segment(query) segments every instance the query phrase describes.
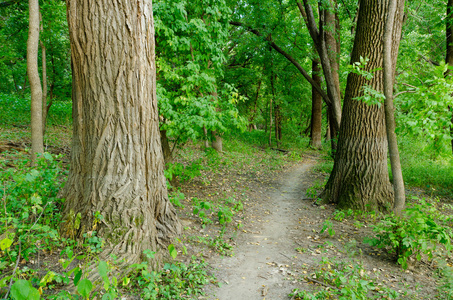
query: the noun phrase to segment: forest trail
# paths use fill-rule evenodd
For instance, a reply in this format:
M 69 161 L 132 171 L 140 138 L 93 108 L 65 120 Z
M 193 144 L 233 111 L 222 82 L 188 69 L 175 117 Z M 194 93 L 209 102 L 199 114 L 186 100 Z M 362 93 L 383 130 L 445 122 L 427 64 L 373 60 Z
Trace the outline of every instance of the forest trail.
M 251 233 L 243 234 L 238 238 L 238 244 L 233 257 L 216 258 L 212 265 L 215 270 L 215 274 L 222 287 L 213 290 L 209 299 L 229 300 L 281 299 L 287 299 L 290 292 L 296 287 L 300 287 L 300 283 L 295 278 L 303 261 L 296 259 L 298 253 L 294 250 L 301 244 L 296 241 L 302 234 L 304 224 L 300 221 L 304 215 L 314 213 L 310 201 L 304 201 L 306 191 L 310 186 L 313 180 L 310 175 L 310 170 L 315 164 L 315 160 L 307 159 L 293 167 L 279 178 L 273 192 L 269 195 L 254 201 L 262 201 L 259 205 L 265 209 L 265 214 L 257 218 L 258 223 Z

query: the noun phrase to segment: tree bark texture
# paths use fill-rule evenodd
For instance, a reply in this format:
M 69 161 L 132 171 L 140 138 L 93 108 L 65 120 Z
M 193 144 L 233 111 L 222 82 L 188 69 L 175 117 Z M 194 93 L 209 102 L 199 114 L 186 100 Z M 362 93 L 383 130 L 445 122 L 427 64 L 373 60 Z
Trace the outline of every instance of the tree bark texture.
M 165 164 L 170 162 L 173 160 L 172 153 L 171 149 L 170 148 L 169 140 L 166 133 L 166 130 L 160 130 L 161 139 L 162 151 L 164 159 L 164 162 Z
M 30 83 L 31 95 L 31 124 L 32 146 L 31 150 L 32 154 L 32 163 L 36 160 L 36 154 L 44 152 L 43 140 L 42 117 L 42 90 L 38 67 L 38 57 L 39 35 L 40 26 L 39 7 L 39 0 L 29 0 L 29 28 L 27 46 L 27 72 Z
M 145 249 L 157 250 L 156 261 L 167 251 L 157 251 L 166 246 L 180 231 L 180 225 L 173 206 L 168 199 L 159 129 L 159 120 L 157 111 L 154 30 L 151 0 L 138 0 L 134 2 L 119 0 L 109 2 L 94 0 L 66 0 L 71 46 L 71 53 L 73 77 L 73 136 L 70 173 L 64 192 L 66 200 L 64 210 L 65 222 L 62 226 L 62 235 L 81 237 L 83 233 L 94 230 L 107 242 L 100 257 L 108 258 L 109 254 L 113 253 L 126 264 L 139 262 Z M 74 227 L 74 220 L 79 212 L 81 217 L 79 229 Z M 104 217 L 94 228 L 96 211 Z
M 322 98 L 320 94 L 312 87 L 312 106 L 311 123 L 310 146 L 315 147 L 313 148 L 320 149 L 322 146 Z M 320 69 L 319 62 L 316 60 L 312 60 L 312 78 L 317 84 L 321 85 L 322 81 L 320 74 L 321 70 Z
M 378 91 L 382 92 L 384 88 L 383 70 L 375 71 L 372 80 L 367 80 L 362 76 L 352 73 L 348 77 L 343 109 L 343 117 L 339 137 L 338 149 L 334 163 L 334 168 L 324 191 L 320 197 L 330 202 L 337 203 L 340 208 L 353 208 L 363 210 L 390 210 L 393 206 L 393 193 L 389 178 L 387 163 L 387 141 L 384 118 L 384 107 L 376 105 L 370 105 L 355 99 L 364 95 L 362 87 L 366 84 Z M 369 71 L 374 69 L 383 67 L 383 39 L 386 20 L 388 16 L 388 6 L 389 0 L 361 0 L 356 34 L 351 59 L 351 64 L 360 60 L 360 56 L 370 59 L 364 69 Z M 401 33 L 401 24 L 403 15 L 402 6 L 402 0 L 398 0 L 399 5 L 396 13 L 393 34 L 394 41 L 399 40 Z M 394 42 L 392 48 L 392 60 L 396 61 L 398 47 Z
M 384 57 L 383 62 L 384 90 L 385 100 L 384 104 L 386 129 L 389 148 L 389 153 L 393 178 L 394 200 L 394 204 L 393 209 L 396 214 L 400 214 L 404 207 L 405 203 L 405 191 L 397 140 L 395 130 L 396 126 L 395 121 L 393 101 L 394 101 L 393 92 L 395 66 L 397 61 L 397 54 L 392 58 L 392 52 L 394 48 L 399 48 L 400 36 L 396 36 L 393 40 L 393 30 L 401 30 L 403 20 L 398 24 L 396 24 L 395 19 L 397 8 L 400 12 L 404 10 L 404 1 L 394 0 L 389 0 L 388 17 L 386 21 L 384 37 L 384 49 L 383 53 Z M 398 28 L 394 28 L 395 25 L 400 27 Z M 402 7 L 397 7 L 398 4 Z

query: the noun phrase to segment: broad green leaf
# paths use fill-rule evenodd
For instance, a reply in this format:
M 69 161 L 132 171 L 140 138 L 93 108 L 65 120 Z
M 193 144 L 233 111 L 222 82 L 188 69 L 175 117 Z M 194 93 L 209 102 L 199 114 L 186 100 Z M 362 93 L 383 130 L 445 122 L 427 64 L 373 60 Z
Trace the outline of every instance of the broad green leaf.
M 80 295 L 85 298 L 89 297 L 90 294 L 93 288 L 93 285 L 90 280 L 86 279 L 82 279 L 77 286 L 77 290 Z
M 174 246 L 173 244 L 170 244 L 168 247 L 169 252 L 173 259 L 175 259 L 177 256 L 177 251 Z
M 30 282 L 26 280 L 18 280 L 12 285 L 11 290 L 11 295 L 14 300 L 31 300 L 40 299 L 40 296 L 38 290 L 32 286 Z
M 0 241 L 0 250 L 3 251 L 6 249 L 8 249 L 12 244 L 13 242 L 14 241 L 8 238 L 5 238 Z

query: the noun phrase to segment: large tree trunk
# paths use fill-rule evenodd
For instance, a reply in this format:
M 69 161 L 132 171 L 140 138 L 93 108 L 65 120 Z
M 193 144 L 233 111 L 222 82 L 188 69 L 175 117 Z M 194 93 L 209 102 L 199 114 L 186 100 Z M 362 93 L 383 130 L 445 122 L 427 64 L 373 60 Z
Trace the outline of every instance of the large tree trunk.
M 313 148 L 320 149 L 322 146 L 322 98 L 320 94 L 312 86 L 312 112 L 311 123 L 310 146 L 315 147 Z M 322 81 L 320 74 L 319 76 L 320 71 L 319 62 L 316 60 L 312 60 L 312 78 L 317 84 L 321 85 Z
M 333 170 L 322 196 L 327 201 L 337 203 L 340 208 L 353 208 L 363 210 L 390 210 L 393 205 L 393 193 L 389 178 L 387 163 L 387 141 L 384 118 L 384 107 L 376 105 L 371 105 L 355 100 L 363 95 L 362 87 L 366 84 L 378 91 L 382 92 L 384 87 L 383 76 L 383 71 L 379 69 L 371 80 L 367 80 L 362 76 L 353 73 L 349 74 L 347 82 L 338 147 Z M 368 71 L 383 67 L 383 37 L 388 11 L 389 0 L 361 0 L 356 35 L 351 59 L 351 63 L 359 61 L 361 57 L 366 57 L 370 60 L 364 68 Z M 400 38 L 403 13 L 402 8 L 404 1 L 398 0 L 398 6 L 393 33 L 394 41 Z M 398 47 L 394 42 L 392 52 L 392 60 L 396 61 Z
M 62 234 L 81 238 L 84 233 L 94 230 L 95 213 L 99 212 L 104 218 L 96 227 L 97 234 L 105 240 L 106 244 L 100 256 L 107 259 L 112 252 L 126 264 L 139 262 L 145 249 L 157 250 L 156 260 L 167 251 L 157 251 L 166 246 L 180 230 L 180 225 L 173 207 L 168 200 L 165 177 L 163 171 L 163 158 L 160 140 L 156 95 L 156 75 L 153 15 L 151 0 L 139 0 L 132 2 L 125 0 L 115 1 L 115 5 L 105 5 L 103 1 L 85 0 L 66 0 L 70 36 L 73 73 L 73 138 L 70 173 L 64 193 L 66 199 L 63 213 L 65 221 L 62 226 Z M 81 217 L 79 229 L 74 227 L 74 219 L 79 212 Z
M 38 68 L 38 51 L 40 23 L 39 20 L 39 0 L 29 0 L 29 29 L 27 45 L 27 71 L 30 83 L 31 95 L 31 124 L 32 146 L 31 150 L 32 154 L 32 163 L 36 160 L 36 154 L 44 152 L 42 122 L 42 91 Z

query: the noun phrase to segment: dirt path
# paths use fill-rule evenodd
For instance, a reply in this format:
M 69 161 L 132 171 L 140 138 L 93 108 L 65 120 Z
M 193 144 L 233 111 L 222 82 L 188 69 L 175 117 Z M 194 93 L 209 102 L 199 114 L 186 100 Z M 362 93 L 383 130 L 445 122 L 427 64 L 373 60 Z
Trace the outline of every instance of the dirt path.
M 308 201 L 300 200 L 305 197 L 305 192 L 312 180 L 309 177 L 311 167 L 316 163 L 312 160 L 307 160 L 295 166 L 281 177 L 270 197 L 262 197 L 260 205 L 266 209 L 265 215 L 256 221 L 261 221 L 253 232 L 242 236 L 238 241 L 235 257 L 218 258 L 212 263 L 217 277 L 222 286 L 214 291 L 210 299 L 228 300 L 233 299 L 245 299 L 250 300 L 261 299 L 286 299 L 291 290 L 301 285 L 294 278 L 294 262 L 293 258 L 297 253 L 294 249 L 298 247 L 294 239 L 299 223 L 301 211 L 306 212 L 309 205 Z

